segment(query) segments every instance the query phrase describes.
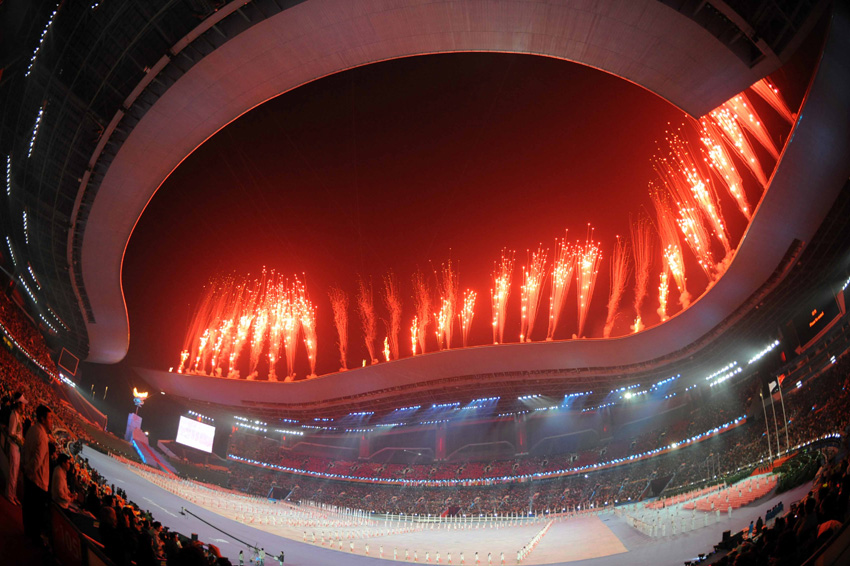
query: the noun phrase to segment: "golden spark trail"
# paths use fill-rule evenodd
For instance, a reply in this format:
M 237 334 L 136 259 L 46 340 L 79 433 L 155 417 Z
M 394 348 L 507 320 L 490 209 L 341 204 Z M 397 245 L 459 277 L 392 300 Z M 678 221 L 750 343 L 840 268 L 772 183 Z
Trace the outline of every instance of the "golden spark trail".
M 268 287 L 270 280 L 264 267 L 261 278 L 256 287 L 256 295 L 252 326 L 250 331 L 248 379 L 256 379 L 257 375 L 257 368 L 259 361 L 261 352 L 264 348 L 268 330 L 269 318 L 268 310 L 269 306 L 267 302 L 269 298 Z M 273 271 L 270 279 L 274 279 Z
M 692 199 L 691 203 L 695 203 L 704 217 L 712 227 L 714 235 L 723 246 L 726 256 L 731 253 L 731 245 L 723 217 L 719 201 L 710 181 L 709 174 L 700 166 L 700 162 L 695 159 L 690 151 L 687 143 L 677 135 L 671 134 L 669 138 L 672 161 L 661 161 L 662 167 L 667 167 L 665 183 L 673 192 L 671 193 L 678 202 L 685 202 L 688 198 L 687 191 Z
M 468 346 L 469 333 L 474 316 L 474 308 L 477 295 L 475 291 L 474 291 L 468 289 L 464 291 L 463 298 L 463 305 L 462 310 L 458 315 L 462 332 L 462 342 L 464 348 Z
M 306 290 L 306 286 L 296 279 L 294 289 L 296 294 L 301 326 L 303 331 L 303 338 L 308 357 L 310 372 L 307 379 L 316 377 L 317 347 L 316 312 L 315 306 L 310 300 Z
M 419 348 L 419 353 L 426 353 L 427 330 L 431 314 L 431 292 L 425 276 L 421 271 L 417 270 L 413 277 L 414 299 L 417 321 L 416 329 Z
M 635 267 L 635 281 L 634 300 L 635 320 L 631 328 L 634 333 L 641 331 L 644 327 L 641 317 L 642 305 L 647 293 L 650 272 L 653 262 L 654 240 L 650 220 L 642 213 L 635 222 L 630 222 L 630 230 Z M 676 234 L 674 225 L 673 233 Z
M 491 295 L 493 335 L 494 344 L 498 344 L 504 342 L 504 329 L 507 311 L 506 307 L 510 292 L 514 261 L 514 252 L 503 249 L 499 263 L 495 263 L 495 269 L 493 275 L 494 285 L 491 291 Z
M 660 275 L 659 296 L 659 306 L 657 311 L 662 323 L 668 319 L 667 312 L 667 305 L 669 289 L 668 279 L 668 275 L 667 271 L 663 271 Z
M 726 187 L 727 191 L 737 204 L 738 208 L 747 219 L 751 220 L 751 213 L 746 195 L 744 191 L 742 178 L 736 169 L 732 160 L 724 146 L 722 134 L 717 125 L 706 117 L 699 122 L 700 128 L 700 138 L 705 148 L 706 159 L 722 184 Z
M 385 337 L 383 344 L 384 345 L 383 350 L 385 361 L 389 362 L 392 359 L 391 354 L 389 342 L 389 337 Z
M 741 127 L 733 113 L 722 105 L 709 113 L 710 117 L 723 133 L 723 139 L 729 145 L 730 149 L 738 154 L 763 188 L 767 186 L 768 180 L 759 162 L 751 145 L 745 136 Z
M 399 290 L 398 282 L 393 273 L 389 272 L 384 278 L 384 303 L 390 316 L 388 331 L 389 346 L 393 359 L 399 359 L 399 336 L 401 329 L 402 305 Z
M 287 375 L 284 381 L 291 381 L 295 379 L 295 357 L 297 349 L 297 341 L 301 325 L 301 318 L 298 309 L 299 306 L 291 288 L 287 285 L 286 293 L 281 302 L 281 307 L 283 335 L 283 344 L 287 365 Z
M 552 281 L 549 310 L 549 321 L 547 335 L 547 340 L 554 340 L 554 335 L 569 292 L 577 260 L 577 251 L 575 247 L 567 243 L 566 237 L 556 240 L 555 255 L 552 270 Z
M 269 302 L 269 349 L 268 354 L 269 366 L 268 381 L 277 381 L 277 370 L 276 365 L 279 360 L 283 334 L 283 297 L 285 292 L 281 282 L 276 281 L 270 290 L 271 294 Z
M 688 307 L 690 303 L 690 295 L 687 290 L 685 268 L 679 236 L 678 225 L 664 193 L 654 188 L 650 193 L 650 197 L 656 212 L 656 224 L 660 239 L 664 271 L 671 271 L 680 294 L 679 301 L 683 309 Z
M 375 355 L 376 322 L 373 300 L 373 296 L 371 283 L 367 286 L 364 280 L 359 278 L 358 309 L 364 334 L 364 338 L 370 361 L 370 363 L 377 363 L 377 359 Z
M 453 268 L 451 259 L 441 266 L 441 271 L 438 277 L 438 285 L 440 293 L 440 301 L 441 307 L 439 313 L 434 316 L 437 322 L 438 345 L 440 349 L 451 349 L 455 314 L 457 307 L 458 275 Z
M 417 355 L 417 345 L 419 337 L 419 320 L 418 315 L 415 315 L 412 322 L 411 327 L 411 351 L 413 356 Z
M 182 374 L 184 369 L 185 364 L 191 353 L 187 350 L 183 350 L 180 354 L 180 363 L 177 372 L 178 373 Z
M 678 167 L 665 158 L 660 158 L 655 161 L 655 169 L 668 193 L 676 200 L 674 209 L 677 216 L 676 221 L 685 241 L 709 279 L 713 279 L 715 264 L 710 246 L 710 234 L 703 222 L 702 213 L 685 178 L 679 175 Z M 660 192 L 651 188 L 651 192 Z
M 615 247 L 611 257 L 610 266 L 610 286 L 609 299 L 607 307 L 607 316 L 603 331 L 603 338 L 609 338 L 610 337 L 618 312 L 620 301 L 624 292 L 629 275 L 630 269 L 629 257 L 630 253 L 629 245 L 623 241 L 617 236 Z
M 348 318 L 349 297 L 339 286 L 332 286 L 329 292 L 329 296 L 331 303 L 334 319 L 335 326 L 337 331 L 340 360 L 340 370 L 347 370 Z
M 725 107 L 731 111 L 736 117 L 738 121 L 770 154 L 777 161 L 779 157 L 778 149 L 765 128 L 759 116 L 751 104 L 746 94 L 741 93 L 726 102 Z
M 523 266 L 523 283 L 521 289 L 521 325 L 520 342 L 530 341 L 540 302 L 541 293 L 547 271 L 547 251 L 540 246 L 537 251 L 532 253 L 530 259 L 528 267 Z
M 764 100 L 781 116 L 790 124 L 793 124 L 796 117 L 791 111 L 786 104 L 777 88 L 769 82 L 766 77 L 751 86 L 752 90 Z
M 582 338 L 588 311 L 592 298 L 598 274 L 598 265 L 602 257 L 599 243 L 592 242 L 593 228 L 588 225 L 588 233 L 585 243 L 578 248 L 576 275 L 578 316 L 578 326 L 576 337 Z

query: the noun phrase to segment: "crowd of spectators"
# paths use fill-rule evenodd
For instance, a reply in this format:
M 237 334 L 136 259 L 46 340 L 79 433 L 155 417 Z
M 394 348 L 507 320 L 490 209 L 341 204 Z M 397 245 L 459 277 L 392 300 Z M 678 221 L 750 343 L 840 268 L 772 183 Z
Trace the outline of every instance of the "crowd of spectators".
M 55 502 L 75 525 L 94 529 L 86 533 L 101 542 L 103 553 L 117 566 L 129 566 L 131 562 L 139 566 L 223 566 L 231 564 L 214 545 L 204 544 L 163 528 L 148 511 L 128 500 L 125 491 L 110 484 L 80 456 L 82 444 L 90 442 L 80 421 L 82 417 L 71 407 L 60 402 L 48 376 L 38 375 L 4 348 L 0 348 L 0 395 L 3 401 L 0 411 L 0 456 L 4 494 L 12 503 L 23 507 L 24 531 L 34 545 L 49 547 L 50 501 Z M 10 486 L 11 444 L 20 450 L 19 481 Z
M 51 361 L 49 350 L 42 335 L 23 311 L 4 293 L 0 293 L 0 323 L 7 333 L 12 337 L 19 347 L 26 351 L 30 357 L 46 368 L 53 368 L 55 364 Z
M 317 456 L 298 456 L 285 449 L 276 440 L 253 434 L 237 433 L 232 440 L 231 453 L 250 454 L 251 458 L 297 469 L 362 477 L 366 481 L 338 481 L 281 472 L 237 462 L 232 462 L 231 487 L 259 495 L 266 495 L 273 486 L 294 500 L 309 500 L 383 512 L 441 514 L 452 504 L 470 512 L 494 513 L 511 512 L 541 512 L 605 506 L 658 494 L 649 489 L 654 479 L 670 489 L 698 485 L 706 480 L 737 473 L 741 467 L 768 460 L 769 453 L 775 454 L 777 440 L 771 427 L 770 450 L 763 420 L 753 419 L 731 430 L 692 445 L 634 462 L 600 470 L 576 473 L 555 479 L 481 486 L 464 485 L 463 480 L 451 487 L 388 486 L 366 480 L 372 478 L 432 479 L 441 475 L 458 478 L 477 478 L 514 473 L 518 474 L 570 466 L 571 455 L 489 462 L 446 462 L 410 465 L 324 459 Z M 782 449 L 831 433 L 844 431 L 850 421 L 850 396 L 847 389 L 850 370 L 850 357 L 845 357 L 821 375 L 812 378 L 802 388 L 786 388 L 785 403 L 789 418 L 789 443 L 782 432 L 779 439 Z M 685 427 L 677 420 L 666 431 L 665 442 L 676 441 L 669 436 L 678 429 L 683 434 L 696 434 L 698 425 L 713 428 L 749 404 L 758 391 L 750 382 L 724 398 L 732 407 L 722 411 L 711 401 L 690 414 Z M 654 428 L 646 434 L 657 435 L 659 430 Z
M 824 462 L 812 483 L 813 489 L 800 501 L 791 505 L 787 513 L 783 514 L 775 508 L 769 511 L 764 521 L 760 515 L 751 525 L 745 541 L 735 549 L 715 562 L 716 566 L 795 566 L 803 563 L 834 536 L 850 518 L 850 470 L 848 466 L 848 455 L 834 463 Z M 774 517 L 773 525 L 769 524 Z
M 272 491 L 292 501 L 310 501 L 379 512 L 436 515 L 449 513 L 499 515 L 589 510 L 634 500 L 671 488 L 695 486 L 706 480 L 737 472 L 743 466 L 764 460 L 777 444 L 793 446 L 832 432 L 846 431 L 850 418 L 850 357 L 845 357 L 820 375 L 809 378 L 801 388 L 784 387 L 789 439 L 772 434 L 769 448 L 764 421 L 757 418 L 701 442 L 628 463 L 541 480 L 522 479 L 490 484 L 482 479 L 531 474 L 605 462 L 669 445 L 731 421 L 745 412 L 758 392 L 757 383 L 730 384 L 727 393 L 694 404 L 692 411 L 673 410 L 659 418 L 631 422 L 579 452 L 483 461 L 410 463 L 404 464 L 337 459 L 293 452 L 274 439 L 239 432 L 232 437 L 230 453 L 299 470 L 359 477 L 364 481 L 340 481 L 231 462 L 230 487 L 263 497 Z M 66 512 L 97 518 L 104 551 L 117 565 L 128 564 L 131 556 L 137 564 L 227 564 L 214 547 L 197 543 L 163 529 L 148 513 L 126 499 L 126 494 L 107 485 L 78 453 L 81 441 L 91 442 L 80 414 L 61 399 L 50 376 L 39 372 L 4 348 L 0 348 L 0 441 L 7 463 L 11 461 L 12 443 L 26 450 L 38 443 L 34 435 L 47 412 L 58 421 L 49 425 L 48 475 L 43 489 Z M 790 514 L 779 518 L 773 528 L 756 532 L 749 546 L 736 554 L 726 564 L 767 564 L 765 557 L 788 556 L 783 550 L 790 539 L 805 553 L 819 540 L 815 531 L 826 522 L 847 519 L 847 460 L 824 472 L 823 486 Z M 375 483 L 374 479 L 458 480 L 449 486 Z M 7 479 L 7 497 L 15 504 L 24 490 L 24 506 L 38 498 Z M 26 531 L 38 541 L 46 523 L 45 512 L 33 513 L 31 505 L 24 522 L 41 521 L 41 529 Z M 20 330 L 19 335 L 36 352 L 44 343 Z
M 66 431 L 71 436 L 90 440 L 83 417 L 57 394 L 57 383 L 51 378 L 45 375 L 43 379 L 35 376 L 34 371 L 28 368 L 8 350 L 0 347 L 0 410 L 4 407 L 10 407 L 14 392 L 21 392 L 28 402 L 21 407 L 22 421 L 32 423 L 35 407 L 42 403 L 52 408 L 57 420 L 57 427 Z M 0 440 L 2 440 L 2 429 L 7 423 L 0 419 Z

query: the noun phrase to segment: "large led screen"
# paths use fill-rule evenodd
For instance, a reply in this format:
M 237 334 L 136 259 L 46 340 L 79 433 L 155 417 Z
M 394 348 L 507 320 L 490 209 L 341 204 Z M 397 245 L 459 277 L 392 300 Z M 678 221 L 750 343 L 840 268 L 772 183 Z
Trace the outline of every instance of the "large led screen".
M 212 452 L 215 432 L 215 427 L 210 425 L 205 424 L 189 418 L 181 416 L 177 433 L 176 442 L 208 453 Z

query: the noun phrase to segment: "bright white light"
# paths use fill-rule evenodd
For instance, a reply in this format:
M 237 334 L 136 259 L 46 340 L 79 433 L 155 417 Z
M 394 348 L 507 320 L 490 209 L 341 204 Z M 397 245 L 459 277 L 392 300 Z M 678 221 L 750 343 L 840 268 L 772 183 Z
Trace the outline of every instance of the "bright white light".
M 10 256 L 12 259 L 13 263 L 17 268 L 17 259 L 12 246 L 11 241 L 9 236 L 6 236 L 6 240 L 8 248 L 10 252 Z
M 31 57 L 28 67 L 25 73 L 25 76 L 29 76 L 34 65 L 39 52 L 45 40 L 47 34 L 51 26 L 58 11 L 58 7 L 57 9 L 53 11 L 47 23 L 43 29 L 39 42 L 39 43 Z
M 215 431 L 215 427 L 181 416 L 179 422 L 176 442 L 208 453 L 212 452 Z
M 44 112 L 44 107 L 40 108 L 37 116 L 35 122 L 32 133 L 31 138 L 29 145 L 27 157 L 29 158 L 31 156 L 36 138 L 38 133 L 41 120 Z
M 34 293 L 27 284 L 25 280 L 21 277 L 18 277 L 18 280 L 21 285 L 22 286 L 33 301 L 37 305 L 38 301 Z
M 54 326 L 40 313 L 39 312 L 39 317 L 44 323 L 46 325 L 54 332 L 52 333 L 58 333 L 58 332 Z
M 7 155 L 6 164 L 6 188 L 7 196 L 11 196 L 11 164 L 10 155 Z
M 775 340 L 775 341 L 771 343 L 749 360 L 748 364 L 752 364 L 760 359 L 779 345 L 779 340 Z

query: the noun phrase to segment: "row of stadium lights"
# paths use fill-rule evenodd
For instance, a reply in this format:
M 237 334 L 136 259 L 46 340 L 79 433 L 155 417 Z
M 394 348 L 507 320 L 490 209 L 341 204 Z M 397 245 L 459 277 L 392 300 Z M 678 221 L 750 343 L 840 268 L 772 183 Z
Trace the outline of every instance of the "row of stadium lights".
M 647 390 L 634 392 L 641 384 L 634 384 L 611 390 L 610 394 L 619 394 L 620 399 L 631 400 L 657 390 L 661 387 L 681 378 L 681 373 L 657 382 Z M 431 410 L 463 410 L 487 408 L 485 403 L 497 403 L 501 397 L 487 397 L 472 400 L 468 405 L 464 406 L 459 402 L 432 404 Z M 532 412 L 551 411 L 568 408 L 567 401 L 576 398 L 591 395 L 594 391 L 580 392 L 564 395 L 564 404 L 511 412 L 499 413 L 498 417 L 518 416 Z M 726 366 L 706 377 L 706 381 L 714 379 L 709 385 L 713 387 L 744 371 L 735 360 Z M 374 432 L 374 428 L 343 428 L 330 426 L 301 425 L 302 428 L 327 431 L 341 431 L 357 433 Z M 776 339 L 750 360 L 749 364 L 753 364 L 780 344 Z M 595 411 L 616 405 L 616 400 L 595 406 L 583 408 L 582 413 Z M 529 401 L 542 398 L 541 394 L 530 394 L 517 397 L 517 401 Z M 393 413 L 420 410 L 422 405 L 414 405 L 393 410 Z M 374 416 L 374 411 L 349 412 L 348 417 Z M 449 418 L 437 420 L 420 421 L 418 425 L 431 425 L 449 422 Z M 407 423 L 377 423 L 373 427 L 391 428 L 404 425 Z M 331 423 L 335 419 L 324 417 L 314 417 L 313 422 Z M 297 424 L 299 421 L 291 419 L 281 419 L 281 421 Z M 696 383 L 684 389 L 684 393 L 697 387 Z M 669 399 L 676 396 L 676 391 L 663 397 Z M 252 423 L 245 418 L 245 425 Z M 261 423 L 265 426 L 259 428 L 267 428 L 267 423 Z
M 204 415 L 189 409 L 188 414 L 189 414 L 197 418 L 208 421 L 211 423 L 215 422 L 213 418 Z
M 721 432 L 744 421 L 746 416 L 741 416 L 731 421 L 682 441 L 671 444 L 638 454 L 594 464 L 548 472 L 542 472 L 512 476 L 503 476 L 496 478 L 476 478 L 487 481 L 508 482 L 532 479 L 542 479 L 582 472 L 589 472 L 624 463 L 635 461 L 697 442 L 705 438 Z M 303 475 L 328 479 L 357 480 L 367 479 L 362 477 L 313 471 L 279 465 L 228 454 L 228 458 L 234 460 L 286 472 L 291 472 Z M 471 478 L 452 480 L 418 480 L 387 478 L 382 479 L 380 483 L 384 483 L 408 485 L 436 485 L 447 486 L 460 485 L 471 480 Z

